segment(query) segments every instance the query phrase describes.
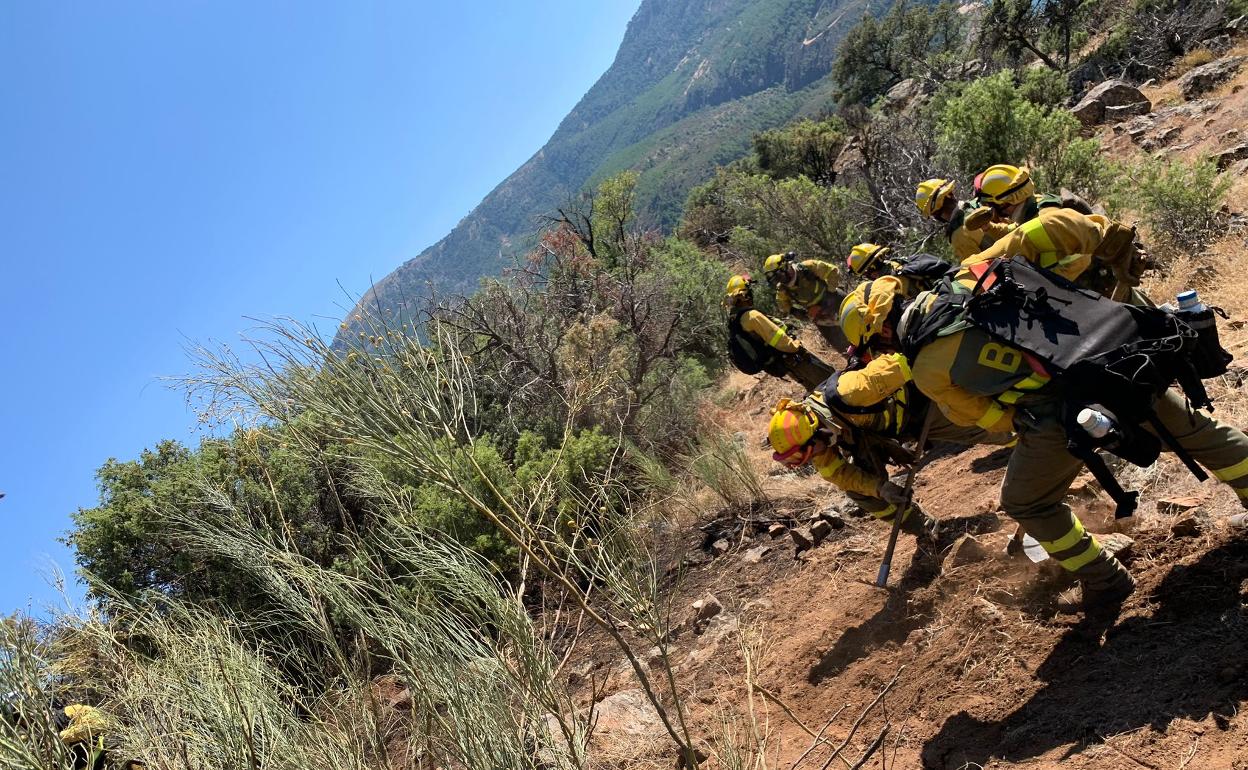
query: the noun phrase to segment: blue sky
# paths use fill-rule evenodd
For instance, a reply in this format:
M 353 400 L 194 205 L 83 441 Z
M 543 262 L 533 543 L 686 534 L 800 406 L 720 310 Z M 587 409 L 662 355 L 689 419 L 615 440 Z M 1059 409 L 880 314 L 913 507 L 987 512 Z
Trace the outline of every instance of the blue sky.
M 158 378 L 187 372 L 187 340 L 236 342 L 251 324 L 245 317 L 281 315 L 314 321 L 330 334 L 354 295 L 442 236 L 490 190 L 543 144 L 563 117 L 610 63 L 639 0 L 465 0 L 459 3 L 129 2 L 0 4 L 0 288 L 8 325 L 0 339 L 0 491 L 0 612 L 41 607 L 56 597 L 43 575 L 54 562 L 71 573 L 73 556 L 54 540 L 68 528 L 71 511 L 96 502 L 94 471 L 109 457 L 128 459 L 165 437 L 196 441 L 194 414 Z

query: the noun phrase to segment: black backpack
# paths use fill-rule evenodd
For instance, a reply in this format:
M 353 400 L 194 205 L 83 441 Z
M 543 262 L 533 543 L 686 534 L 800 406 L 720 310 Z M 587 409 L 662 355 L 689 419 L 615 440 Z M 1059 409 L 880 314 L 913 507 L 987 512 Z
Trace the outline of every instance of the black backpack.
M 1117 303 L 1016 257 L 998 260 L 985 267 L 974 292 L 958 291 L 950 277 L 943 279 L 937 291 L 938 298 L 921 321 L 902 332 L 902 348 L 912 359 L 923 345 L 940 335 L 972 326 L 1039 359 L 1061 388 L 1064 402 L 1063 420 L 1070 442 L 1067 448 L 1084 462 L 1119 505 L 1118 516 L 1131 515 L 1139 493 L 1125 494 L 1095 450 L 1105 449 L 1140 467 L 1151 465 L 1165 443 L 1200 481 L 1206 476 L 1155 416 L 1154 400 L 1172 384 L 1178 383 L 1194 409 L 1212 406 L 1202 381 L 1226 372 L 1231 356 L 1220 347 L 1211 310 L 1180 312 Z M 1116 438 L 1096 442 L 1076 422 L 1077 413 L 1086 406 L 1111 416 L 1117 426 Z M 1139 429 L 1147 423 L 1157 432 L 1157 437 Z
M 782 377 L 787 374 L 787 368 L 783 365 L 782 354 L 777 350 L 744 330 L 740 320 L 743 314 L 753 308 L 741 308 L 733 311 L 728 321 L 727 348 L 731 362 L 741 372 L 752 375 L 765 372 L 773 376 Z

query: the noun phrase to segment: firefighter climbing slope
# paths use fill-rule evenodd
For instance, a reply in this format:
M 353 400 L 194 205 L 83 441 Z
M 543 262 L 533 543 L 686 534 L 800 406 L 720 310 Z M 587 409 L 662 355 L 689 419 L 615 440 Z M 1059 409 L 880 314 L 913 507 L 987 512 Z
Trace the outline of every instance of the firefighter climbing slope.
M 1069 203 L 1056 196 L 1036 196 L 1029 170 L 999 163 L 983 172 L 980 199 L 1005 219 L 1018 223 L 1017 227 L 987 248 L 963 260 L 967 264 L 990 261 L 999 257 L 1022 256 L 1032 263 L 1111 298 L 1141 305 L 1151 304 L 1137 288 L 1149 263 L 1136 242 L 1134 229 L 1092 212 L 1086 203 Z
M 951 422 L 995 432 L 1018 431 L 1019 441 L 1010 458 L 1001 494 L 1001 507 L 1082 583 L 1084 609 L 1114 608 L 1132 592 L 1135 583 L 1122 565 L 1104 550 L 1064 501 L 1068 488 L 1085 463 L 1068 449 L 1081 427 L 1074 423 L 1092 393 L 1108 402 L 1101 410 L 1118 414 L 1115 425 L 1125 438 L 1124 447 L 1160 435 L 1169 450 L 1185 453 L 1234 490 L 1248 506 L 1248 435 L 1193 409 L 1168 385 L 1187 363 L 1176 353 L 1158 353 L 1155 361 L 1139 350 L 1175 351 L 1173 334 L 1148 347 L 1150 331 L 1136 321 L 1142 317 L 1159 329 L 1178 329 L 1181 339 L 1193 338 L 1161 310 L 1130 309 L 1043 273 L 1017 258 L 969 267 L 913 301 L 896 321 L 890 313 L 876 334 L 900 350 L 920 391 L 932 399 Z M 1124 366 L 1134 373 L 1155 372 L 1145 387 L 1115 376 L 1116 355 L 1131 350 Z M 1002 337 L 1010 328 L 1019 336 L 1008 342 Z M 974 301 L 995 291 L 990 300 Z M 1033 289 L 1044 283 L 1043 295 Z
M 888 247 L 870 243 L 862 243 L 853 247 L 845 262 L 851 275 L 871 280 L 884 276 L 892 276 L 901 280 L 907 294 L 911 296 L 930 287 L 953 267 L 949 263 L 933 255 L 921 253 L 906 257 L 896 257 Z
M 776 303 L 781 315 L 800 313 L 815 323 L 824 339 L 837 350 L 844 353 L 847 343 L 837 327 L 837 310 L 844 294 L 839 290 L 840 272 L 836 265 L 816 259 L 798 260 L 794 251 L 781 254 L 774 254 L 766 258 L 762 269 L 766 279 L 775 291 Z
M 951 246 L 956 260 L 962 261 L 988 248 L 994 243 L 1009 234 L 1015 227 L 1014 223 L 994 221 L 993 209 L 973 201 L 959 201 L 954 194 L 955 182 L 945 179 L 935 178 L 919 183 L 914 201 L 921 215 L 944 224 L 944 234 Z
M 808 351 L 798 340 L 790 336 L 783 325 L 754 308 L 753 299 L 753 282 L 748 275 L 734 275 L 727 284 L 724 302 L 728 309 L 727 327 L 728 333 L 727 346 L 731 362 L 739 370 L 747 374 L 765 372 L 776 377 L 790 377 L 810 392 L 834 372 L 833 368 Z
M 903 488 L 889 480 L 889 465 L 907 465 L 915 459 L 901 443 L 915 441 L 932 405 L 910 382 L 909 371 L 903 356 L 880 351 L 823 382 L 818 391 L 799 402 L 782 399 L 773 410 L 768 433 L 775 460 L 793 468 L 811 462 L 823 477 L 842 489 L 867 512 L 881 521 L 892 521 L 903 501 Z M 845 331 L 857 349 L 867 351 L 862 335 L 864 327 L 879 328 L 884 319 L 902 307 L 901 280 L 894 276 L 886 276 L 861 286 L 846 299 L 846 304 L 864 311 L 853 315 Z M 1003 445 L 1014 441 L 1008 433 L 993 434 L 977 427 L 964 427 L 952 424 L 940 414 L 933 414 L 928 433 L 929 439 L 963 445 L 983 443 Z M 932 520 L 915 504 L 903 511 L 903 531 L 917 534 L 931 530 Z M 860 324 L 859 315 L 869 319 Z

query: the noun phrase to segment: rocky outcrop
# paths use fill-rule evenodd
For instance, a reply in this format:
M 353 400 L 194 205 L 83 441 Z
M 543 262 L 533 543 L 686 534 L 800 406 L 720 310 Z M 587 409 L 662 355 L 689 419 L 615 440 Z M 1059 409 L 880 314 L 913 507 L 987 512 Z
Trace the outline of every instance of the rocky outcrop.
M 1102 83 L 1092 88 L 1071 111 L 1085 127 L 1105 123 L 1118 123 L 1134 116 L 1148 114 L 1152 108 L 1151 102 L 1139 89 L 1123 80 L 1114 79 Z
M 917 99 L 923 96 L 925 92 L 921 82 L 913 78 L 906 78 L 890 88 L 883 98 L 883 109 L 894 112 L 901 112 Z
M 600 740 L 630 738 L 654 739 L 663 736 L 663 726 L 659 716 L 641 689 L 630 689 L 618 692 L 603 699 L 595 705 L 596 736 Z
M 1242 67 L 1248 57 L 1240 56 L 1223 57 L 1195 68 L 1184 75 L 1178 81 L 1178 85 L 1185 99 L 1191 99 L 1200 96 L 1235 75 Z
M 1234 146 L 1216 153 L 1213 157 L 1219 170 L 1225 170 L 1238 161 L 1248 159 L 1248 143 L 1241 143 Z

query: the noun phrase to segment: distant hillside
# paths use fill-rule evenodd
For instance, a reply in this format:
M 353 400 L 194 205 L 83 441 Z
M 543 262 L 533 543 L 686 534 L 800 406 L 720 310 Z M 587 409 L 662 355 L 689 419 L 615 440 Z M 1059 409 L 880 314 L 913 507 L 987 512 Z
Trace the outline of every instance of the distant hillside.
M 689 189 L 709 177 L 715 166 L 744 155 L 752 133 L 831 106 L 829 75 L 839 41 L 860 18 L 869 0 L 644 0 L 631 22 L 612 66 L 569 113 L 545 146 L 496 188 L 444 238 L 381 280 L 360 305 L 394 320 L 432 287 L 441 292 L 471 290 L 481 276 L 497 274 L 516 252 L 530 244 L 538 219 L 592 182 L 630 167 L 642 173 L 638 188 L 643 212 L 657 224 L 672 225 Z

